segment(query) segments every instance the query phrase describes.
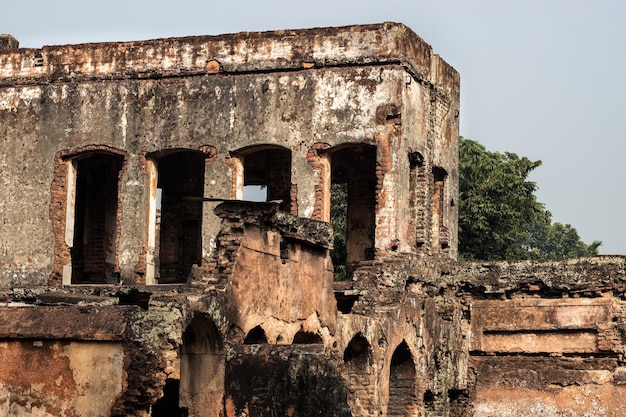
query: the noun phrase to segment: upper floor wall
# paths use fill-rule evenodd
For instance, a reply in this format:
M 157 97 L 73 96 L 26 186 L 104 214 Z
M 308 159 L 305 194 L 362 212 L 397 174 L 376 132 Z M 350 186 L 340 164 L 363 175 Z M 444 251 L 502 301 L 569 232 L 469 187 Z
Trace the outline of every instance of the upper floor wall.
M 367 207 L 364 214 L 353 214 L 353 261 L 411 253 L 456 255 L 457 148 L 459 96 L 459 75 L 433 52 L 429 45 L 402 24 L 387 23 L 378 25 L 170 39 L 136 42 L 56 46 L 21 50 L 12 42 L 0 50 L 0 164 L 4 173 L 0 186 L 0 253 L 2 285 L 45 284 L 53 273 L 71 282 L 70 276 L 89 276 L 88 267 L 71 263 L 80 257 L 83 264 L 100 265 L 107 282 L 132 283 L 148 275 L 160 252 L 158 222 L 177 217 L 175 209 L 187 212 L 186 223 L 167 228 L 192 238 L 176 242 L 194 263 L 210 259 L 220 221 L 212 212 L 215 203 L 203 203 L 198 211 L 190 206 L 170 205 L 173 215 L 158 218 L 158 194 L 194 182 L 191 198 L 242 199 L 245 185 L 267 185 L 283 202 L 284 210 L 303 217 L 329 221 L 331 186 L 348 178 L 340 167 L 359 167 L 349 178 L 357 184 L 349 194 L 356 207 Z M 95 234 L 101 249 L 95 254 L 88 254 Z M 195 167 L 183 175 L 175 169 L 177 163 Z M 103 219 L 86 227 L 87 218 Z M 163 178 L 176 176 L 181 186 Z M 98 203 L 100 196 L 109 201 L 103 206 Z M 81 189 L 96 191 L 93 197 Z

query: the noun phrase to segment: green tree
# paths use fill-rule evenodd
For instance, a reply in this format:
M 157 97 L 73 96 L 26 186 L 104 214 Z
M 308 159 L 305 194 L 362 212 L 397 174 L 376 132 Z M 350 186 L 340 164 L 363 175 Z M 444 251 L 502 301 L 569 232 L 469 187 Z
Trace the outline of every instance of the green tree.
M 347 239 L 347 210 L 348 202 L 347 197 L 348 195 L 346 183 L 335 183 L 331 185 L 331 206 L 330 211 L 331 223 L 333 230 L 333 248 L 331 255 L 334 267 L 334 281 L 340 281 L 347 279 L 346 259 L 347 255 L 346 241 Z
M 602 241 L 595 241 L 588 245 L 581 240 L 575 228 L 568 224 L 563 224 L 558 222 L 550 223 L 550 213 L 546 211 L 544 222 L 539 222 L 532 231 L 532 257 L 539 259 L 561 259 L 597 255 Z
M 552 224 L 551 214 L 536 198 L 537 185 L 528 179 L 528 175 L 536 168 L 541 165 L 541 161 L 533 161 L 509 152 L 502 153 L 489 151 L 478 142 L 460 137 L 459 152 L 459 252 L 462 257 L 469 259 L 494 260 L 539 259 L 555 259 L 577 257 L 597 254 L 601 242 L 597 241 L 589 245 L 581 241 L 576 230 L 570 225 Z

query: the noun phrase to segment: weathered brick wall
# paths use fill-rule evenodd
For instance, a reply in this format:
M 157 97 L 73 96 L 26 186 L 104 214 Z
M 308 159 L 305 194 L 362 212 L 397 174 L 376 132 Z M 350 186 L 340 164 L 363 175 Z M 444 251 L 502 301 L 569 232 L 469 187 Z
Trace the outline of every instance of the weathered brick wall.
M 475 416 L 490 416 L 495 414 L 503 416 L 561 415 L 582 416 L 620 416 L 626 412 L 623 405 L 624 386 L 622 378 L 624 366 L 624 303 L 622 299 L 625 280 L 624 257 L 598 257 L 575 260 L 542 262 L 510 262 L 467 264 L 459 267 L 457 277 L 464 282 L 469 308 L 470 327 L 468 331 L 470 356 L 469 373 L 471 379 L 469 412 Z

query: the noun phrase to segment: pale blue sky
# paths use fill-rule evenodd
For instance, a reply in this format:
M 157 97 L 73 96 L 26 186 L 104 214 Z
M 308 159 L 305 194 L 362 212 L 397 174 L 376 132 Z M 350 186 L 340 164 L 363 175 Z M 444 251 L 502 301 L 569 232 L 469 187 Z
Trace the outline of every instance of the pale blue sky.
M 602 240 L 601 254 L 626 254 L 626 189 L 626 0 L 573 0 L 425 1 L 421 0 L 299 1 L 169 1 L 159 0 L 90 2 L 65 0 L 47 1 L 7 1 L 1 8 L 0 32 L 13 34 L 23 47 L 85 42 L 138 40 L 162 37 L 373 23 L 394 21 L 406 24 L 433 46 L 433 50 L 459 71 L 462 79 L 461 134 L 481 142 L 490 150 L 509 151 L 544 161 L 531 177 L 540 187 L 539 198 L 553 214 L 554 220 L 573 225 L 585 241 Z

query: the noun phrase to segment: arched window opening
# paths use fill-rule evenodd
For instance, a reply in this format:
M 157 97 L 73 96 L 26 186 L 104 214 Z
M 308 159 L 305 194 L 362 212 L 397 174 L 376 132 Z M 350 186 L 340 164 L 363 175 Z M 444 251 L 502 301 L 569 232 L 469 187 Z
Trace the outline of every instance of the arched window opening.
M 242 175 L 242 180 L 234 181 L 241 188 L 238 192 L 238 198 L 249 201 L 280 201 L 279 206 L 282 211 L 291 212 L 295 211 L 296 203 L 292 196 L 291 169 L 291 150 L 277 146 L 261 145 L 243 149 L 232 154 L 240 160 L 243 172 L 234 175 Z
M 210 318 L 201 315 L 193 318 L 183 335 L 183 344 L 181 348 L 180 391 L 180 407 L 187 409 L 190 415 L 216 416 L 220 415 L 217 404 L 223 404 L 224 387 L 225 361 L 224 347 L 221 335 L 214 323 Z
M 388 417 L 400 417 L 417 415 L 416 380 L 416 374 L 415 365 L 409 348 L 404 340 L 395 350 L 392 356 L 390 365 L 389 388 Z
M 71 284 L 116 283 L 118 273 L 116 263 L 119 228 L 118 217 L 118 197 L 119 179 L 124 159 L 123 155 L 105 152 L 94 152 L 73 158 L 70 162 L 68 170 L 68 180 L 69 186 L 66 228 L 66 240 L 70 246 L 71 264 Z
M 266 334 L 261 326 L 257 326 L 250 330 L 246 336 L 244 340 L 244 344 L 267 344 L 267 339 Z
M 156 162 L 157 187 L 156 191 L 155 252 L 155 272 L 158 283 L 162 284 L 187 282 L 192 266 L 201 264 L 201 256 L 202 199 L 204 191 L 204 181 L 205 155 L 197 151 L 177 151 L 158 158 Z
M 449 246 L 449 240 L 448 229 L 445 224 L 445 220 L 444 216 L 445 210 L 445 180 L 447 176 L 447 172 L 443 169 L 439 167 L 433 167 L 432 171 L 433 175 L 433 186 L 432 209 L 433 214 L 432 218 L 433 232 L 433 247 L 436 253 L 437 252 L 445 251 Z
M 307 332 L 300 330 L 294 335 L 293 344 L 322 344 L 323 342 L 321 337 L 318 333 Z
M 370 344 L 366 338 L 359 332 L 353 337 L 344 351 L 343 360 L 344 358 L 344 363 L 348 364 L 353 370 L 365 370 L 369 366 L 372 352 Z
M 354 144 L 340 147 L 330 151 L 331 171 L 330 202 L 330 219 L 334 232 L 334 248 L 331 253 L 335 271 L 335 280 L 342 280 L 350 278 L 353 265 L 360 261 L 374 259 L 375 216 L 376 200 L 376 147 L 362 144 Z

